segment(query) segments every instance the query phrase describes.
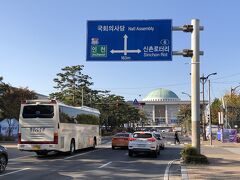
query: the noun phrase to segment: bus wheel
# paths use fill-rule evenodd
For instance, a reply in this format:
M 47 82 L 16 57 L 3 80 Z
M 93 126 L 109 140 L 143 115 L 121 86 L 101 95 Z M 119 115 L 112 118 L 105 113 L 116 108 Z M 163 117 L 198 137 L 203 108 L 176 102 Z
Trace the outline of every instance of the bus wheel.
M 75 143 L 73 139 L 71 140 L 70 149 L 70 154 L 73 154 L 75 151 Z
M 91 148 L 95 149 L 96 145 L 96 137 L 94 137 L 93 147 Z
M 35 153 L 38 155 L 43 155 L 43 156 L 47 155 L 47 152 L 41 151 L 36 151 Z

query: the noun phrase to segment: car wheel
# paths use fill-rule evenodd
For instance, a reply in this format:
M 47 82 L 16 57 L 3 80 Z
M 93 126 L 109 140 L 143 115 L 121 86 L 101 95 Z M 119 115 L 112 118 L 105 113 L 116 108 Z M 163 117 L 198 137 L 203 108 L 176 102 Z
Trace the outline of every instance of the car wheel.
M 165 145 L 163 144 L 161 147 L 162 151 L 163 150 L 165 149 Z
M 112 149 L 115 150 L 115 146 L 112 146 Z
M 153 157 L 156 158 L 157 158 L 158 154 L 158 151 L 156 150 L 154 151 L 153 152 Z
M 7 164 L 7 160 L 5 156 L 4 155 L 0 155 L 0 172 L 4 172 L 6 168 Z
M 160 155 L 160 147 L 157 152 L 157 155 Z
M 70 153 L 71 155 L 74 154 L 75 150 L 75 144 L 74 140 L 71 140 L 70 149 Z
M 133 151 L 129 150 L 128 153 L 129 157 L 132 157 L 133 155 Z
M 96 147 L 96 139 L 94 138 L 93 146 L 92 149 L 95 149 Z

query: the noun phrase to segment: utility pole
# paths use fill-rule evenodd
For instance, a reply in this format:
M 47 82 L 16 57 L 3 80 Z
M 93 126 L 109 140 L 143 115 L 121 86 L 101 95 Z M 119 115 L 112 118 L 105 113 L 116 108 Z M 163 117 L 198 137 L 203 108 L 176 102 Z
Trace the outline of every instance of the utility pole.
M 200 78 L 202 85 L 203 98 L 202 96 L 203 101 L 202 116 L 202 120 L 203 136 L 203 141 L 207 141 L 206 134 L 206 127 L 205 112 L 205 101 L 204 86 L 208 79 L 211 75 L 217 75 L 216 71 L 215 73 L 212 73 L 206 76 L 204 76 L 204 73 Z
M 199 82 L 200 76 L 199 74 L 200 70 L 199 60 L 200 55 L 204 55 L 202 51 L 200 51 L 199 42 L 199 37 L 200 33 L 199 32 L 204 29 L 203 27 L 198 25 L 200 24 L 198 19 L 192 19 L 191 24 L 192 25 L 185 25 L 181 27 L 172 27 L 173 31 L 177 31 L 190 32 L 191 34 L 191 49 L 185 49 L 182 51 L 173 51 L 173 55 L 181 55 L 184 57 L 191 57 L 191 98 L 191 102 L 192 132 L 192 146 L 198 151 L 196 152 L 200 154 L 200 88 Z
M 202 97 L 203 103 L 202 107 L 203 105 L 202 110 L 202 118 L 203 132 L 203 141 L 206 141 L 207 140 L 206 136 L 205 123 L 206 122 L 205 119 L 205 105 L 204 96 L 205 98 L 204 93 L 204 86 L 206 79 L 206 77 L 204 77 L 204 73 L 200 79 L 202 84 L 202 94 L 203 96 Z
M 191 48 L 193 52 L 193 55 L 191 61 L 191 96 L 192 94 L 191 99 L 192 103 L 191 103 L 192 123 L 192 146 L 198 151 L 196 152 L 200 154 L 200 89 L 199 85 L 200 75 L 200 69 L 199 60 L 200 55 L 199 53 L 200 49 L 199 44 L 200 46 L 199 39 L 199 24 L 200 24 L 198 19 L 193 19 L 191 22 L 193 29 L 191 36 Z
M 209 93 L 208 91 L 209 99 L 209 124 L 210 138 L 210 145 L 212 145 L 212 131 L 211 118 L 211 104 L 210 91 L 210 80 L 208 80 L 209 84 Z

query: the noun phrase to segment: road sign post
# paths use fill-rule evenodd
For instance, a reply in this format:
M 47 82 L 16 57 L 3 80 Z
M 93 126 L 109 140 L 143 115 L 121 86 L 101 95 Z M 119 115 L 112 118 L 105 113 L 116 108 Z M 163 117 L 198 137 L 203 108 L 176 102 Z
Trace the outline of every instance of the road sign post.
M 87 61 L 138 61 L 136 60 L 144 61 L 172 61 L 172 55 L 181 55 L 184 57 L 191 57 L 191 100 L 192 134 L 192 146 L 196 148 L 198 153 L 200 153 L 200 83 L 199 85 L 200 74 L 199 57 L 204 54 L 199 47 L 199 32 L 204 29 L 199 24 L 199 19 L 192 19 L 191 24 L 177 27 L 172 27 L 172 20 L 143 20 L 131 21 L 133 20 L 125 21 L 88 21 L 87 50 Z M 172 31 L 176 31 L 191 32 L 191 49 L 185 49 L 182 51 L 172 51 Z
M 88 21 L 87 24 L 88 33 L 87 38 L 87 61 L 152 61 L 172 61 L 172 20 L 138 20 L 116 21 L 108 21 Z
M 191 64 L 191 90 L 192 96 L 191 101 L 192 124 L 192 146 L 196 148 L 198 153 L 200 154 L 200 79 L 200 75 L 199 56 L 199 20 L 197 19 L 193 19 L 191 23 L 193 27 L 193 28 L 191 36 L 191 49 L 193 50 L 193 54 Z

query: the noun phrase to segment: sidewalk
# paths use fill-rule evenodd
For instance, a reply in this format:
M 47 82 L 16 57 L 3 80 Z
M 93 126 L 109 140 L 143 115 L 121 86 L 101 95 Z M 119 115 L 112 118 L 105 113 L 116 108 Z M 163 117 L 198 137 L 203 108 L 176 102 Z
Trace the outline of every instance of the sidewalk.
M 207 165 L 188 165 L 186 166 L 189 180 L 203 180 L 207 179 L 207 180 L 211 179 L 211 180 L 215 179 L 219 180 L 220 179 L 225 180 L 240 179 L 240 143 L 222 143 L 218 141 L 213 141 L 212 146 L 209 145 L 209 141 L 205 142 L 202 142 L 201 147 L 201 154 L 203 154 L 208 157 L 208 159 L 210 163 Z

